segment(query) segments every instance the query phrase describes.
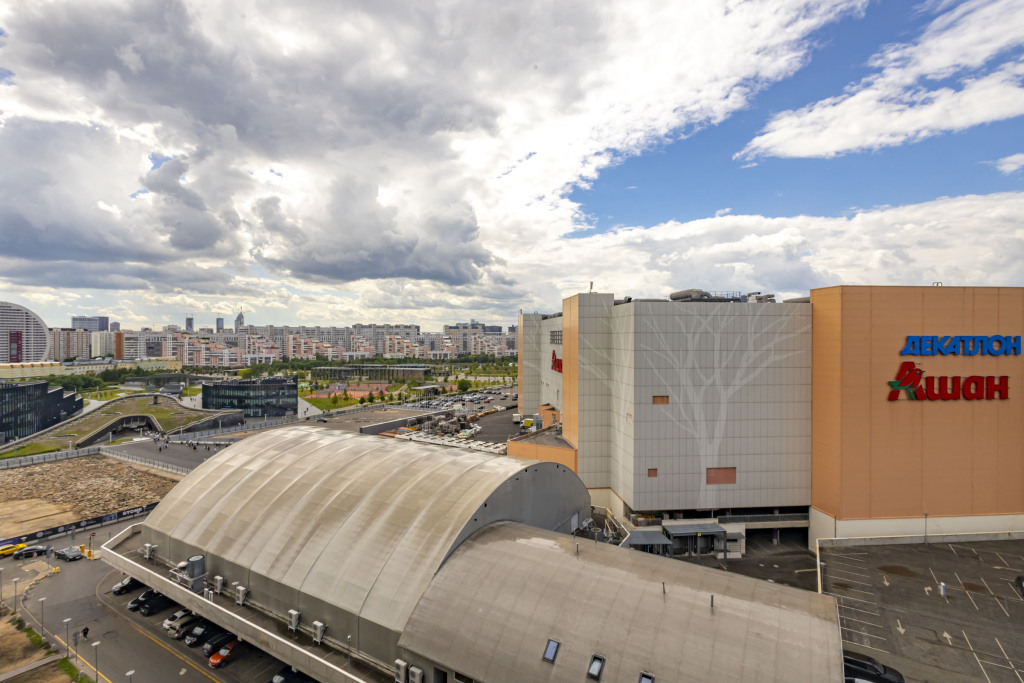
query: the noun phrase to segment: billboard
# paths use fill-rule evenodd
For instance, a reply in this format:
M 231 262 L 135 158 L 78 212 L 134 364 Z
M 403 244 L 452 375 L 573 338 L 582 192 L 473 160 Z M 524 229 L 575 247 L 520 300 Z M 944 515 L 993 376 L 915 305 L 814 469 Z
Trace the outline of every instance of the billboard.
M 19 363 L 23 362 L 23 333 L 20 331 L 11 331 L 8 335 L 8 339 L 9 353 L 8 357 L 10 363 Z

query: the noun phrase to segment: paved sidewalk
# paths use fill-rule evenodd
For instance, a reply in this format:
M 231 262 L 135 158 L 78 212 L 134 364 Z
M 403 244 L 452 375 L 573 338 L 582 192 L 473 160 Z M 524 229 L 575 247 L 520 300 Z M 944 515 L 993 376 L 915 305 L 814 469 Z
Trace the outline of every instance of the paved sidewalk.
M 60 654 L 54 654 L 47 657 L 30 663 L 26 665 L 2 674 L 0 674 L 0 683 L 14 679 L 21 675 L 54 662 L 58 661 L 64 657 Z

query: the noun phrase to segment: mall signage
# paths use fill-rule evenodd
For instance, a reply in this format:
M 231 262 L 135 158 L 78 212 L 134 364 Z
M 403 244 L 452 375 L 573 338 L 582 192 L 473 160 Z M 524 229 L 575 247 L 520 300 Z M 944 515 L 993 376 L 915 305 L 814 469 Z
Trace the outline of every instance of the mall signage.
M 556 353 L 553 349 L 552 354 L 551 369 L 555 371 L 560 373 L 564 370 L 562 368 L 563 360 L 556 357 Z
M 894 380 L 888 382 L 889 388 L 888 401 L 897 401 L 903 393 L 908 400 L 1004 400 L 1008 398 L 1008 376 L 982 376 L 978 375 L 963 377 L 929 376 L 913 361 L 905 361 L 900 365 Z M 954 336 L 909 336 L 900 355 L 931 356 L 962 355 L 966 356 L 985 355 L 995 356 L 1012 355 L 1021 355 L 1021 336 Z

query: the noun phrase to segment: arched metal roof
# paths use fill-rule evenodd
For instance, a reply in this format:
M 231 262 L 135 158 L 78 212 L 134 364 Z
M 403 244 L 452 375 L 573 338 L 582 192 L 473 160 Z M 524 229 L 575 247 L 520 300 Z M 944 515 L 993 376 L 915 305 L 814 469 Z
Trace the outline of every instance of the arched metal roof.
M 638 681 L 643 671 L 659 682 L 748 681 L 839 681 L 842 676 L 842 648 L 835 600 L 829 596 L 623 548 L 583 540 L 514 523 L 496 523 L 480 531 L 461 545 L 438 573 L 411 616 L 400 641 L 400 656 L 420 666 L 438 667 L 487 683 L 530 681 L 584 681 L 593 655 L 605 657 L 603 681 Z M 553 663 L 542 659 L 549 639 L 560 643 Z
M 307 622 L 317 619 L 329 624 L 328 634 L 342 641 L 351 633 L 353 648 L 391 665 L 404 624 L 442 562 L 467 536 L 493 521 L 511 519 L 567 531 L 573 514 L 580 520 L 589 512 L 589 495 L 577 476 L 564 467 L 431 445 L 337 432 L 310 425 L 269 431 L 248 438 L 203 463 L 171 491 L 144 523 L 144 540 L 158 545 L 158 557 L 175 563 L 196 552 L 206 554 L 208 571 L 250 588 L 252 601 L 280 616 L 295 608 Z

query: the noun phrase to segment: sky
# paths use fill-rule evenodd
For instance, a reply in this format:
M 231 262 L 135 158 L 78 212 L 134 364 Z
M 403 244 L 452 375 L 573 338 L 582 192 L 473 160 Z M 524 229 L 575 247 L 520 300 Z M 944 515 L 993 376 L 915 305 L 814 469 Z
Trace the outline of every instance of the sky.
M 189 313 L 201 327 L 243 311 L 250 324 L 414 323 L 429 331 L 469 319 L 510 326 L 519 312 L 558 311 L 563 297 L 590 290 L 649 299 L 687 288 L 806 296 L 812 288 L 844 284 L 1022 286 L 1024 279 L 1024 0 L 726 0 L 491 3 L 417 0 L 252 2 L 0 0 L 0 299 L 28 306 L 52 326 L 68 326 L 72 315 L 106 315 L 127 329 L 183 323 Z

